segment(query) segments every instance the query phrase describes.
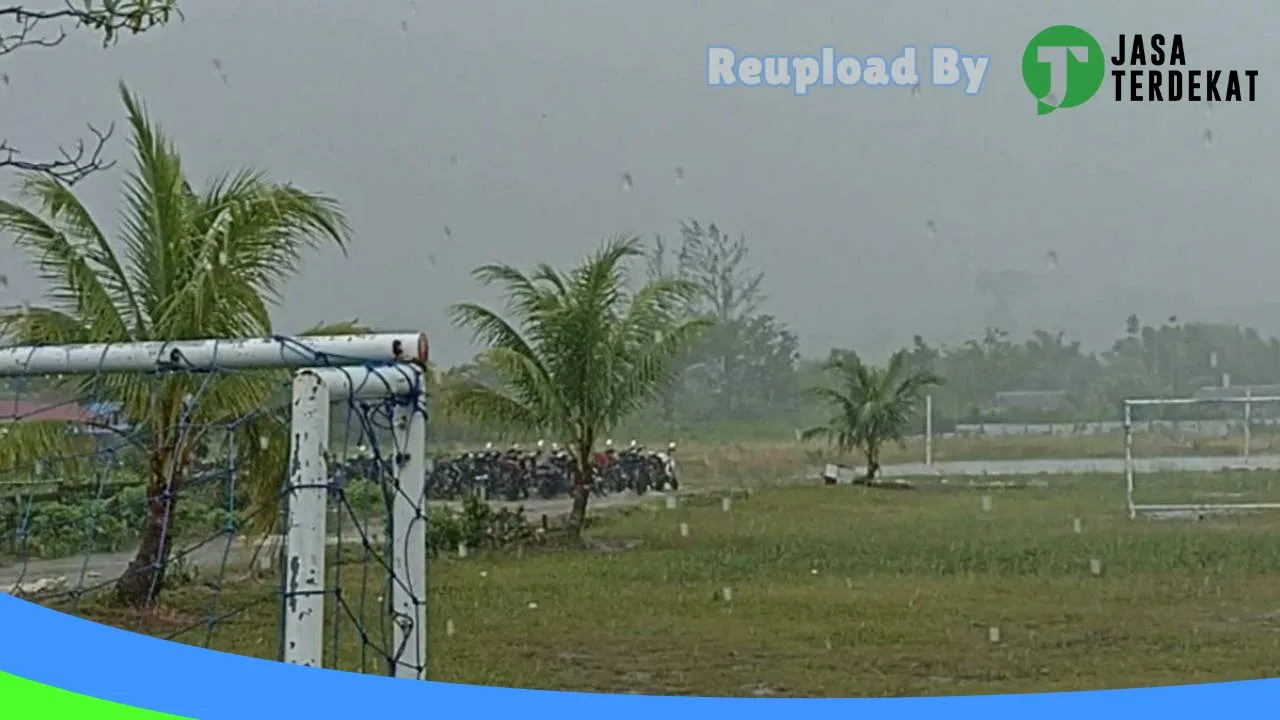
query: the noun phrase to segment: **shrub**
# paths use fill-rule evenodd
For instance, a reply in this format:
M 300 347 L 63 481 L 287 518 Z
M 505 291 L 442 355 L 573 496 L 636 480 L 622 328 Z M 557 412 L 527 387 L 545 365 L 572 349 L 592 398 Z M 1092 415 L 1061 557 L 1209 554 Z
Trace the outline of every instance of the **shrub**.
M 146 509 L 145 488 L 131 485 L 110 497 L 68 501 L 58 500 L 5 502 L 0 512 L 0 553 L 37 558 L 60 558 L 87 552 L 114 552 L 127 549 L 137 542 L 144 521 Z M 217 534 L 235 532 L 245 519 L 243 514 L 194 496 L 181 499 L 171 520 L 175 538 L 204 539 Z
M 433 556 L 456 549 L 460 544 L 472 549 L 499 549 L 527 543 L 534 539 L 535 534 L 525 518 L 523 508 L 514 509 L 496 508 L 472 495 L 464 500 L 461 510 L 447 509 L 434 510 L 428 513 L 427 538 L 428 552 Z

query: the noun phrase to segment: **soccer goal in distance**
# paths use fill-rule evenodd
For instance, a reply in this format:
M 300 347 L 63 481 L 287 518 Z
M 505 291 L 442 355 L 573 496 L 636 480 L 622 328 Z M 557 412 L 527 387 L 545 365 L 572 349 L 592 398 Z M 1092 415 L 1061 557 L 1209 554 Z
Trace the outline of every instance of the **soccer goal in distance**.
M 1222 393 L 1217 396 L 1180 398 L 1134 398 L 1124 400 L 1122 416 L 1126 512 L 1131 519 L 1143 515 L 1172 516 L 1217 514 L 1280 509 L 1280 432 L 1280 396 L 1256 396 L 1246 391 L 1236 394 Z

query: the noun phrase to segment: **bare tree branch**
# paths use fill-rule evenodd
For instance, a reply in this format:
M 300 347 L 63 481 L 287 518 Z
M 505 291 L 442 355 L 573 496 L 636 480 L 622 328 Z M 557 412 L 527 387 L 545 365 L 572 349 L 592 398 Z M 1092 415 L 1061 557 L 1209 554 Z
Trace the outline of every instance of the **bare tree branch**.
M 88 128 L 94 139 L 88 143 L 83 139 L 77 140 L 73 148 L 69 149 L 61 146 L 58 148 L 59 158 L 29 161 L 22 158 L 19 150 L 11 146 L 7 139 L 0 139 L 0 168 L 10 168 L 23 171 L 33 171 L 47 173 L 70 185 L 93 173 L 110 168 L 114 165 L 114 161 L 105 161 L 102 156 L 106 143 L 114 132 L 114 122 L 103 131 L 90 124 Z
M 22 5 L 0 6 L 0 57 L 24 48 L 49 48 L 58 46 L 68 35 L 67 29 L 88 30 L 101 36 L 104 48 L 114 45 L 124 33 L 140 34 L 181 16 L 177 0 L 64 0 L 61 4 L 45 9 Z M 93 139 L 80 139 L 71 147 L 59 146 L 56 157 L 35 159 L 27 157 L 7 139 L 0 137 L 0 168 L 47 173 L 68 184 L 73 184 L 91 174 L 111 167 L 114 163 L 103 159 L 103 150 L 114 129 L 114 124 L 102 130 L 91 124 L 88 129 Z M 7 72 L 0 72 L 0 83 L 9 84 L 11 78 Z

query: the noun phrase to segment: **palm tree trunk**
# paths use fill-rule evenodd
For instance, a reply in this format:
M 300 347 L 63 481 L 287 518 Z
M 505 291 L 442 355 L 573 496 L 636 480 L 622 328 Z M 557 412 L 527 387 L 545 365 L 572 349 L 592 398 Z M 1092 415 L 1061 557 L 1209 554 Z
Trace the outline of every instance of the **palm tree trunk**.
M 159 595 L 171 547 L 177 496 L 181 483 L 181 468 L 171 468 L 172 448 L 162 448 L 153 453 L 150 464 L 150 476 L 147 487 L 147 509 L 140 545 L 134 558 L 115 586 L 115 600 L 121 605 L 141 609 L 152 605 Z
M 580 450 L 576 459 L 572 493 L 573 500 L 569 517 L 568 529 L 571 537 L 575 539 L 580 538 L 584 526 L 593 472 L 590 447 L 584 450 Z
M 867 464 L 864 480 L 867 484 L 871 484 L 877 476 L 880 470 L 879 457 L 879 448 L 873 445 L 867 448 L 866 454 Z

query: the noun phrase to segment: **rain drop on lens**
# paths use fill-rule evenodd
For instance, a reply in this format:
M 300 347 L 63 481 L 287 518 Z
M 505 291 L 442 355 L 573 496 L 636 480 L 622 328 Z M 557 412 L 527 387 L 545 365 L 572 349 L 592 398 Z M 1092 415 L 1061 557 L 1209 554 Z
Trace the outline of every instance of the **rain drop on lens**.
M 911 96 L 917 98 L 921 96 L 921 84 L 917 83 L 911 86 Z
M 633 181 L 632 177 L 630 173 L 624 173 L 622 176 L 622 192 L 630 192 L 633 187 Z
M 678 184 L 682 183 L 684 176 L 684 170 L 683 166 L 677 166 L 675 169 L 675 182 Z
M 268 449 L 270 444 L 269 439 L 266 435 L 263 435 L 258 438 L 259 448 L 264 451 Z
M 1203 141 L 1206 148 L 1211 148 L 1214 140 L 1213 133 L 1212 129 L 1206 129 L 1203 134 Z
M 212 65 L 214 72 L 221 80 L 224 84 L 228 84 L 228 78 L 223 68 L 221 60 L 215 57 L 212 61 Z
M 444 236 L 446 240 L 451 240 L 452 232 L 450 226 L 446 225 L 444 227 Z
M 218 265 L 222 266 L 226 266 L 228 263 L 228 256 L 225 250 L 219 251 L 218 258 Z
M 926 222 L 926 231 L 928 239 L 933 239 L 936 237 L 938 230 L 937 224 L 934 221 L 930 220 Z

